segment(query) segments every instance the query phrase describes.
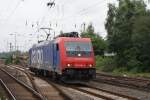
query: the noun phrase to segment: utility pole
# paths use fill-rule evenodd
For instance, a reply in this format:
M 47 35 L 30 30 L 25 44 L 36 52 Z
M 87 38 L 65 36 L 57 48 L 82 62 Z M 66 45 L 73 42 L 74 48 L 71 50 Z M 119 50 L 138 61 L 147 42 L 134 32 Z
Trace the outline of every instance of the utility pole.
M 54 32 L 54 39 L 55 37 L 55 30 Z
M 10 53 L 12 50 L 12 43 L 10 43 Z
M 87 24 L 83 23 L 83 29 L 85 33 L 85 29 L 86 25 Z
M 83 23 L 82 22 L 81 27 L 82 32 L 85 32 L 86 25 L 87 24 Z M 83 30 L 82 28 L 83 26 Z
M 14 42 L 15 50 L 16 51 L 17 40 L 16 39 L 17 33 L 11 33 L 13 34 L 8 34 L 14 36 L 14 41 L 15 43 Z

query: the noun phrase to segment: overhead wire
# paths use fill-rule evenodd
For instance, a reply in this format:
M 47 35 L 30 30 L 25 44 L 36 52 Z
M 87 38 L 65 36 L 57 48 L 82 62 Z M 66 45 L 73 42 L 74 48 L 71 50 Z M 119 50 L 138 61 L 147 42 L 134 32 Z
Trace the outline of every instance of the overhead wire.
M 66 18 L 66 20 L 75 18 L 77 16 L 82 16 L 87 13 L 90 11 L 88 10 L 94 9 L 92 8 L 99 7 L 100 6 L 101 8 L 104 4 L 105 6 L 105 3 L 109 2 L 106 0 L 106 2 L 102 0 L 100 1 L 99 1 L 95 3 L 94 3 L 91 5 L 87 7 L 82 9 L 74 14 L 71 15 L 64 18 L 58 20 L 65 20 Z M 77 24 L 74 24 L 75 29 L 77 29 Z
M 16 12 L 17 8 L 20 6 L 21 2 L 25 1 L 23 0 L 19 0 L 16 5 L 12 11 L 8 16 L 6 19 L 7 22 L 9 18 L 10 19 L 12 15 Z
M 57 21 L 63 20 L 73 18 L 75 17 L 75 14 L 78 15 L 80 15 L 81 12 L 81 15 L 83 11 L 84 12 L 92 8 L 99 6 L 101 6 L 100 3 L 105 1 L 102 0 L 100 1 L 99 1 L 81 10 L 74 14 L 70 16 L 68 16 L 64 18 L 60 18 L 60 20 L 58 17 Z M 69 1 L 65 1 L 62 5 L 63 5 L 62 10 L 62 14 L 63 12 L 62 17 L 64 17 L 65 14 L 64 9 L 64 4 L 65 4 Z M 76 29 L 77 27 L 76 23 L 75 25 L 74 25 Z M 58 24 L 57 22 L 55 23 Z
M 91 5 L 83 9 L 83 10 L 80 10 L 78 13 L 82 13 L 82 12 L 86 11 L 92 8 L 97 7 L 97 6 L 101 6 L 100 3 L 104 2 L 103 0 L 93 4 L 93 5 Z M 105 1 L 106 1 L 106 0 Z
M 35 33 L 39 32 L 41 25 L 44 23 L 45 17 L 47 13 L 47 11 L 45 11 L 42 17 L 43 18 L 38 19 L 36 22 L 36 27 L 37 25 Z M 41 5 L 43 4 L 43 0 L 42 0 Z M 44 4 L 45 6 L 45 3 Z M 32 26 L 32 28 L 33 28 L 33 27 Z
M 104 2 L 106 2 L 102 0 L 100 1 L 99 1 L 85 8 L 84 8 L 76 13 L 70 16 L 68 16 L 64 18 L 58 19 L 59 21 L 62 20 L 69 19 L 75 17 L 76 15 L 80 15 L 88 12 L 89 10 L 98 6 L 102 6 L 101 3 Z M 40 23 L 41 26 L 44 22 L 46 15 L 47 14 L 49 13 L 46 13 L 43 17 L 41 22 Z M 64 13 L 63 11 L 63 16 L 61 17 L 64 17 Z M 66 2 L 63 4 L 66 4 L 67 0 Z M 58 25 L 57 21 L 56 24 Z M 54 13 L 56 11 L 55 9 Z M 54 1 L 55 1 L 56 0 L 54 0 Z M 52 11 L 52 13 L 53 13 L 53 12 Z M 58 11 L 58 13 L 59 13 L 59 12 Z M 51 24 L 51 23 L 50 22 L 50 24 Z
M 45 11 L 45 12 L 41 20 L 42 21 L 37 21 L 38 23 L 37 28 L 35 33 L 40 32 L 40 29 L 44 22 L 46 18 L 49 13 L 49 10 Z M 55 8 L 55 0 L 51 1 L 47 3 L 47 7 L 51 6 L 50 7 L 50 11 L 54 6 Z M 51 23 L 49 23 L 50 25 L 49 26 L 51 27 Z M 51 15 L 53 13 L 52 11 Z M 48 3 L 49 3 L 49 4 L 48 5 Z M 53 6 L 53 4 L 54 4 L 54 5 Z M 40 19 L 39 18 L 39 20 L 40 20 Z
M 48 13 L 49 12 L 45 12 L 44 16 L 43 16 L 41 21 L 40 24 L 41 26 L 44 22 L 45 18 Z M 54 0 L 50 3 L 54 3 L 56 1 Z M 52 6 L 49 8 L 52 9 Z M 47 4 L 47 6 L 48 6 L 48 5 Z
M 103 0 L 98 2 L 97 2 L 85 8 L 84 8 L 76 13 L 61 19 L 58 20 L 62 20 L 69 19 L 77 15 L 80 15 L 80 13 L 84 12 L 94 7 L 98 6 L 102 6 L 102 5 L 98 4 L 104 2 Z
M 54 13 L 58 15 L 57 17 L 60 17 L 61 8 L 62 10 L 63 8 L 62 9 L 60 5 L 56 5 L 55 8 L 57 9 L 50 10 L 48 10 L 52 12 L 51 13 L 47 12 L 49 13 L 45 13 L 48 15 L 48 14 L 52 14 L 50 15 L 49 19 L 50 17 L 53 18 L 53 15 Z M 49 22 L 51 28 L 52 25 L 52 21 L 55 22 L 55 25 L 53 26 L 57 27 L 58 25 L 56 15 L 55 18 L 54 16 L 55 20 L 54 19 L 50 21 Z M 55 0 L 54 1 L 51 3 L 55 3 Z M 43 24 L 44 20 L 43 22 L 40 24 Z M 45 18 L 46 16 L 45 14 Z M 58 3 L 58 0 L 57 1 Z M 51 9 L 52 9 L 52 8 L 51 7 Z
M 85 10 L 81 12 L 80 11 L 79 15 L 83 15 L 88 13 L 92 11 Z M 100 7 L 102 7 L 106 4 L 104 3 L 105 4 L 98 5 L 94 7 L 93 8 Z M 91 8 L 91 9 L 92 9 L 92 8 Z

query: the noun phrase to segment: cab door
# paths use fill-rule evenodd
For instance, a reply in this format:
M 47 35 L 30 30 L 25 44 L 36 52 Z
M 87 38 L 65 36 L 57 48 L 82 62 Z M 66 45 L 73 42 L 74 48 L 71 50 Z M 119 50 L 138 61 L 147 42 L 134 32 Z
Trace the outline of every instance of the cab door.
M 54 70 L 56 70 L 59 64 L 59 47 L 57 43 L 54 43 L 53 46 L 53 64 Z

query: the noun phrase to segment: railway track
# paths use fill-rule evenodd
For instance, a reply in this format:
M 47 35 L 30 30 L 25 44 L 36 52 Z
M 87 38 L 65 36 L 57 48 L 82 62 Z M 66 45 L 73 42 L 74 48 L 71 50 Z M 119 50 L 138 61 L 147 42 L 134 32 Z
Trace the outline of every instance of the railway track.
M 85 87 L 87 88 L 84 87 L 72 87 L 72 88 L 81 92 L 86 93 L 93 96 L 97 98 L 100 98 L 106 100 L 117 100 L 115 99 L 120 100 L 128 100 L 121 97 L 116 96 L 109 93 L 103 92 L 96 89 L 90 88 Z
M 139 100 L 139 99 L 131 96 L 125 95 L 118 93 L 106 90 L 98 88 L 92 85 L 88 84 L 86 84 L 86 86 L 92 89 L 96 89 L 98 91 L 105 92 L 109 94 L 111 94 L 117 97 L 121 97 L 121 100 L 123 99 L 132 100 Z M 115 100 L 116 100 L 116 99 L 115 98 Z
M 117 86 L 131 88 L 144 91 L 149 92 L 150 92 L 150 79 L 140 78 L 132 78 L 128 77 L 114 76 L 106 74 L 101 73 L 97 73 L 97 74 L 96 78 L 97 77 L 94 81 L 102 83 L 105 83 Z
M 13 76 L 5 70 L 1 68 L 0 69 L 0 78 L 2 79 L 5 86 L 5 88 L 6 86 L 8 90 L 9 88 L 8 92 L 9 90 L 9 95 L 10 93 L 12 98 L 13 96 L 13 100 L 44 100 L 44 97 L 29 86 L 21 81 L 20 81 Z
M 71 100 L 69 96 L 68 98 L 68 95 L 63 93 L 58 87 L 57 89 L 57 85 L 56 87 L 53 83 L 48 83 L 50 84 L 47 83 L 43 80 L 38 77 L 37 77 L 32 73 L 25 69 L 26 68 L 15 66 L 7 66 L 10 68 L 14 68 L 16 70 L 21 71 L 21 72 L 26 74 L 32 82 L 33 87 L 34 85 L 35 90 L 39 92 L 41 94 L 42 94 L 43 97 L 47 100 Z
M 83 87 L 79 86 L 74 86 L 63 84 L 58 84 L 48 79 L 49 78 L 37 77 L 39 78 L 43 80 L 43 79 L 49 83 L 49 85 L 50 85 L 57 90 L 54 91 L 59 91 L 59 93 L 63 98 L 70 100 L 72 99 L 70 95 L 69 97 L 67 93 L 64 93 L 63 89 L 71 89 L 71 91 L 75 91 L 78 92 L 76 91 L 81 92 L 78 94 L 87 95 L 89 97 L 96 98 L 94 99 L 107 100 L 117 100 L 115 99 L 120 100 L 139 100 L 139 99 L 129 96 L 120 94 L 118 93 L 112 92 L 105 90 L 97 88 L 88 84 L 82 84 L 84 85 Z M 44 95 L 44 97 L 48 99 L 49 97 L 46 92 L 48 91 L 46 89 L 44 90 L 40 88 L 39 87 L 41 86 L 37 86 L 38 88 L 36 90 L 43 95 Z M 18 67 L 14 66 L 11 66 L 11 67 L 23 72 L 26 73 L 25 68 L 21 68 L 17 66 Z M 42 83 L 36 82 L 38 83 L 36 84 L 44 84 Z M 36 79 L 36 75 L 35 77 L 34 81 Z M 63 86 L 65 88 L 60 88 Z M 45 87 L 45 82 L 44 85 Z M 51 90 L 50 88 L 49 90 Z M 60 100 L 59 98 L 58 100 Z
M 93 86 L 91 86 L 87 84 L 76 85 L 72 85 L 66 84 L 68 85 L 64 84 L 55 82 L 53 83 L 53 81 L 48 80 L 50 79 L 44 79 L 50 83 L 52 83 L 59 89 L 65 89 L 65 88 L 70 90 L 71 88 L 71 91 L 75 91 L 74 90 L 79 92 L 84 95 L 87 95 L 88 97 L 92 97 L 92 99 L 97 100 L 97 99 L 104 100 L 140 100 L 137 98 L 133 97 L 125 95 L 124 95 L 117 93 L 101 89 L 97 88 Z
M 150 82 L 150 78 L 143 78 L 145 77 L 141 78 L 143 77 L 135 78 L 136 77 L 132 78 L 134 77 L 129 77 L 117 76 L 103 73 L 95 73 L 99 76 L 104 76 L 111 77 L 115 78 L 122 79 L 122 78 L 126 80 L 132 80 L 140 82 L 144 82 L 142 81 L 146 82 Z
M 37 90 L 36 84 L 34 83 L 34 79 L 31 74 L 34 74 L 32 73 L 31 73 L 26 69 L 25 68 L 20 66 L 10 65 L 11 66 L 6 66 L 4 67 L 9 67 L 11 70 L 12 68 L 25 74 L 26 74 L 26 75 L 30 81 L 31 82 L 31 86 L 36 90 Z
M 0 79 L 0 84 L 2 87 L 2 91 L 6 93 L 2 95 L 5 95 L 5 99 L 16 100 L 16 99 L 12 93 L 3 81 L 4 80 Z

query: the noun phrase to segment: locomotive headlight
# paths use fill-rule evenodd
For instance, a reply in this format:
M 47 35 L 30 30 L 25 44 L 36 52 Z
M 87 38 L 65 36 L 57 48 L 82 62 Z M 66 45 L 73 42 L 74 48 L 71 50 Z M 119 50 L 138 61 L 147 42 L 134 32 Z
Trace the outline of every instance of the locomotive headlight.
M 70 65 L 72 64 L 67 64 L 68 67 L 72 66 Z
M 81 54 L 79 52 L 78 57 L 81 57 Z
M 92 64 L 89 64 L 89 67 L 93 67 Z

